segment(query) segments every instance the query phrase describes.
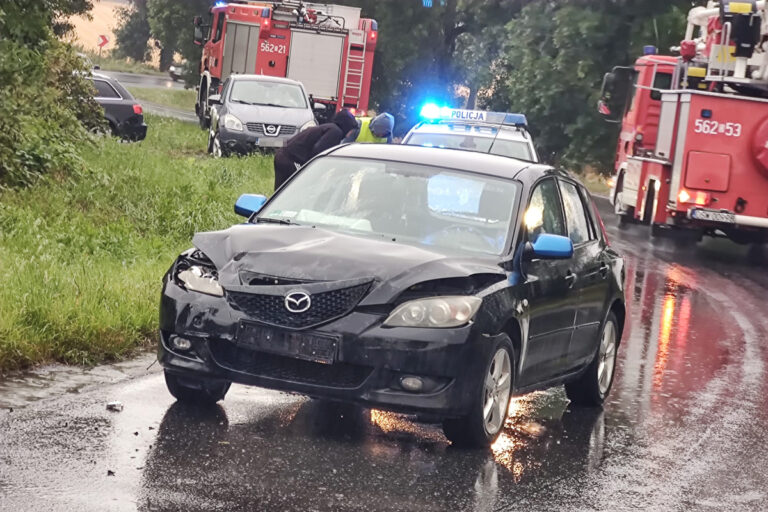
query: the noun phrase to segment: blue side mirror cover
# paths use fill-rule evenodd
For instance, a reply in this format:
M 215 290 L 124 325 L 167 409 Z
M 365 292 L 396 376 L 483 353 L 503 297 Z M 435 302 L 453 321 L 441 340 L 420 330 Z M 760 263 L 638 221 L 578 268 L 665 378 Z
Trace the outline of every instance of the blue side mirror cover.
M 244 217 L 249 218 L 263 207 L 267 200 L 266 196 L 257 194 L 242 194 L 236 201 L 234 208 L 235 213 Z
M 540 234 L 532 245 L 532 256 L 544 259 L 570 259 L 573 255 L 574 249 L 573 244 L 570 238 L 558 235 L 546 234 Z

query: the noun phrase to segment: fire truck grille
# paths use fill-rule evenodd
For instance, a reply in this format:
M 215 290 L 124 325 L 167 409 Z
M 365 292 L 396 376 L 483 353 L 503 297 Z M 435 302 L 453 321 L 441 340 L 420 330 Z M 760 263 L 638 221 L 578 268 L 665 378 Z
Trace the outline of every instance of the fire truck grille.
M 264 136 L 293 135 L 296 131 L 296 126 L 257 123 L 252 123 L 246 123 L 248 131 L 256 133 L 257 135 Z

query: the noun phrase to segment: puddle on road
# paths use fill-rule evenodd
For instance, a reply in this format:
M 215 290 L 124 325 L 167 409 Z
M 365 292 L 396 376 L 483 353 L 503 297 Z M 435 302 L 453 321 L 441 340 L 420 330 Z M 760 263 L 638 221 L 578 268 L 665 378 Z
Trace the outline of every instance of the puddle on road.
M 156 364 L 149 368 L 156 359 L 156 352 L 146 352 L 135 358 L 118 363 L 85 368 L 57 364 L 44 366 L 36 369 L 20 372 L 15 372 L 0 380 L 0 409 L 19 408 L 39 400 L 57 396 L 67 393 L 79 393 L 82 389 L 96 385 L 109 384 L 160 371 L 160 367 Z

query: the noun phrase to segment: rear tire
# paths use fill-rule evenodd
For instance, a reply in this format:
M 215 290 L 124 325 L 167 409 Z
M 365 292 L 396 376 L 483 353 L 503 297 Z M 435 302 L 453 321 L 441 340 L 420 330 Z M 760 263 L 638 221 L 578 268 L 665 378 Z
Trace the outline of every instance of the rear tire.
M 615 374 L 616 357 L 619 340 L 618 322 L 615 315 L 611 312 L 608 316 L 602 330 L 594 359 L 583 374 L 576 380 L 565 384 L 566 394 L 573 404 L 577 406 L 597 407 L 602 406 L 608 395 L 612 386 Z
M 168 389 L 172 396 L 180 402 L 198 405 L 212 405 L 223 399 L 231 386 L 231 382 L 219 382 L 207 381 L 190 378 L 181 378 L 165 370 L 165 381 Z
M 459 418 L 447 419 L 443 421 L 443 430 L 446 437 L 456 446 L 470 448 L 485 448 L 491 445 L 500 435 L 506 421 L 514 376 L 515 361 L 513 348 L 510 338 L 506 335 L 502 335 L 491 350 L 489 359 L 483 367 L 483 373 L 475 376 L 473 387 L 473 401 L 468 414 Z

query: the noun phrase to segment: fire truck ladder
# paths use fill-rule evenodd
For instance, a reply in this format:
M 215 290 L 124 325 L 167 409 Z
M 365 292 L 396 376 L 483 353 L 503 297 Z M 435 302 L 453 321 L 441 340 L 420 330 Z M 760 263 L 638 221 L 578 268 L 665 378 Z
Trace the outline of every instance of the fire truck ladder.
M 346 69 L 343 86 L 342 106 L 346 108 L 357 108 L 362 94 L 363 80 L 365 65 L 366 44 L 367 40 L 366 33 L 362 31 L 362 42 L 353 41 L 353 34 L 351 31 L 350 36 L 350 45 L 347 58 Z

